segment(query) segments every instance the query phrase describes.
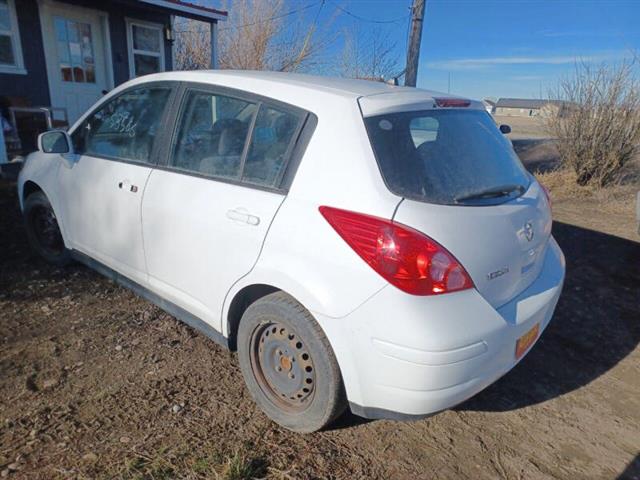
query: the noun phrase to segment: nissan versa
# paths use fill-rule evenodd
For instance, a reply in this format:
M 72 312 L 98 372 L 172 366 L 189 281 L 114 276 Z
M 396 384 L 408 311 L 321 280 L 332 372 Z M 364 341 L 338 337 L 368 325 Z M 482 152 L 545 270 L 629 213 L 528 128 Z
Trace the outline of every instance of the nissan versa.
M 563 254 L 551 234 L 550 202 L 545 190 L 522 166 L 509 142 L 479 102 L 443 94 L 373 82 L 277 73 L 200 71 L 153 74 L 126 83 L 106 95 L 66 132 L 50 131 L 39 136 L 38 151 L 29 156 L 18 180 L 19 194 L 30 244 L 45 260 L 60 265 L 76 259 L 118 281 L 236 352 L 249 393 L 271 419 L 290 429 L 306 433 L 323 428 L 346 409 L 366 418 L 417 419 L 454 406 L 480 391 L 510 370 L 529 350 L 549 323 L 562 288 L 565 268 Z

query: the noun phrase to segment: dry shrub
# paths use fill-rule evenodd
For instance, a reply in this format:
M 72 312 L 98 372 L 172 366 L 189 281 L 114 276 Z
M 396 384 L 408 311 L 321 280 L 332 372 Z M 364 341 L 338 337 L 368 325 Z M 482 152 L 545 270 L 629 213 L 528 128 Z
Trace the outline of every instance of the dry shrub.
M 603 187 L 619 181 L 627 165 L 638 151 L 640 140 L 640 86 L 634 75 L 635 63 L 626 61 L 614 66 L 604 65 L 595 68 L 585 63 L 577 64 L 574 76 L 561 81 L 552 99 L 561 102 L 557 114 L 549 116 L 546 121 L 549 133 L 557 139 L 557 147 L 562 165 L 572 168 L 576 175 L 575 181 L 581 186 L 590 185 Z
M 399 59 L 395 52 L 396 44 L 388 32 L 377 28 L 369 32 L 361 32 L 356 29 L 344 30 L 344 44 L 341 61 L 338 70 L 339 75 L 345 77 L 380 81 L 389 80 L 400 73 Z
M 553 200 L 568 198 L 584 198 L 593 195 L 594 188 L 588 185 L 584 186 L 580 186 L 577 182 L 577 175 L 574 170 L 567 168 L 561 168 L 553 170 L 536 172 L 535 176 L 544 186 L 548 188 Z
M 210 28 L 208 24 L 192 20 L 183 19 L 176 24 L 175 28 L 176 36 L 174 54 L 175 66 L 177 70 L 194 70 L 210 68 L 211 59 L 210 52 Z
M 306 7 L 290 10 L 291 5 L 282 0 L 225 0 L 221 6 L 230 13 L 227 21 L 219 24 L 218 35 L 218 68 L 225 69 L 285 71 L 306 71 L 318 67 L 323 60 L 322 54 L 333 38 L 328 32 L 331 21 L 323 23 L 321 29 L 317 21 L 319 7 L 314 10 Z M 176 68 L 182 70 L 210 68 L 210 30 L 207 24 L 189 20 L 182 20 L 176 26 Z M 303 14 L 314 15 L 312 23 L 306 22 Z

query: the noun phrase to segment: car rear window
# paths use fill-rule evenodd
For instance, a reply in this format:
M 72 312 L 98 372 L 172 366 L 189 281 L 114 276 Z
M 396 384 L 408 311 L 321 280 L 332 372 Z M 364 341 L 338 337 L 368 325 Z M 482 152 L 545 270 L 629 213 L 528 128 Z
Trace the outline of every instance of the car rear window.
M 442 110 L 427 110 L 386 114 L 364 118 L 372 146 L 382 174 L 389 189 L 398 195 L 430 203 L 445 204 L 495 204 L 507 201 L 523 193 L 529 185 L 530 178 L 506 137 L 501 133 L 488 113 L 478 110 L 464 110 L 460 109 Z

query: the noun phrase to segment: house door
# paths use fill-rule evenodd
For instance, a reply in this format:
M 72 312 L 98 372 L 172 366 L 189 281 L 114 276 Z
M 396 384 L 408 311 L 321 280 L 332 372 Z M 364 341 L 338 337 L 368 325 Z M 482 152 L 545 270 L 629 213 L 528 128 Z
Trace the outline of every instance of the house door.
M 100 12 L 75 6 L 51 2 L 43 2 L 40 10 L 45 49 L 45 53 L 50 94 L 52 107 L 65 107 L 71 124 L 102 96 L 102 91 L 110 89 L 110 65 L 107 61 L 105 28 L 106 21 Z

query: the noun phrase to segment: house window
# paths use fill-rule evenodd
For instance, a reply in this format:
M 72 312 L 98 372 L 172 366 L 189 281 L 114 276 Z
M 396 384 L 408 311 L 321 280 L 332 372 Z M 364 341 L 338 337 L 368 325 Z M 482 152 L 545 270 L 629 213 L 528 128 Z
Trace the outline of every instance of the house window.
M 55 17 L 54 22 L 57 44 L 58 57 L 60 62 L 58 66 L 63 82 L 88 83 L 95 83 L 95 60 L 91 28 L 90 24 L 73 21 L 59 17 Z
M 20 39 L 14 0 L 0 0 L 0 72 L 25 74 L 22 55 Z
M 163 29 L 162 25 L 134 22 L 136 21 L 127 21 L 127 32 L 129 48 L 129 56 L 130 74 L 131 78 L 137 77 L 143 75 L 164 71 L 164 52 Z

